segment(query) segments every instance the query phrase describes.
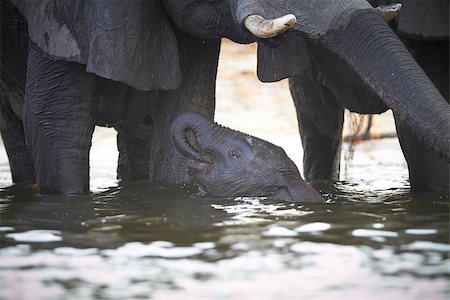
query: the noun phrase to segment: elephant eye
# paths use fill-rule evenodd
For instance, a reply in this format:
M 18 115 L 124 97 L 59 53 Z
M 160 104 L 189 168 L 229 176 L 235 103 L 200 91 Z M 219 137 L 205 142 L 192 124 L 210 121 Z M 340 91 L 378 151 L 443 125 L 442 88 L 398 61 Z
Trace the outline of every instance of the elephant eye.
M 240 158 L 241 156 L 241 151 L 237 150 L 239 149 L 230 148 L 229 151 L 229 157 L 232 158 Z

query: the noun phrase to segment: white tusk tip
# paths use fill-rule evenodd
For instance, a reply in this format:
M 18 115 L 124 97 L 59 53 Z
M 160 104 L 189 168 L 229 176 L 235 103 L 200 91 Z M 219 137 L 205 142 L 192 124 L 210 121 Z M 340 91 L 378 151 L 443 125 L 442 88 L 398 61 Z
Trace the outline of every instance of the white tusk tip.
M 285 26 L 290 28 L 291 27 L 296 24 L 297 20 L 296 16 L 292 14 L 289 14 L 282 17 L 278 18 L 279 22 L 285 25 Z
M 260 38 L 270 38 L 278 35 L 284 32 L 296 24 L 297 20 L 294 14 L 289 14 L 278 18 L 266 20 L 262 16 L 256 15 L 251 15 L 247 17 L 244 21 L 246 28 L 254 35 Z
M 378 11 L 385 21 L 388 22 L 392 20 L 396 17 L 397 17 L 400 12 L 402 5 L 401 3 L 397 3 L 389 5 L 384 5 L 376 7 L 375 10 Z

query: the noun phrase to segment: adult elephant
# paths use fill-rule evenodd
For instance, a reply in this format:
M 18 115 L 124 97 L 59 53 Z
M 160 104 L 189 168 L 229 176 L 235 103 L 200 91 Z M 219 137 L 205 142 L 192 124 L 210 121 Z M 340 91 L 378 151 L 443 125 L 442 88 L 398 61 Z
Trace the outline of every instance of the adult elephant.
M 354 0 L 339 4 L 335 1 L 291 1 L 284 6 L 275 8 L 271 11 L 262 11 L 258 13 L 268 17 L 289 11 L 294 12 L 299 21 L 292 31 L 287 34 L 281 47 L 272 49 L 262 46 L 258 49 L 258 75 L 262 81 L 274 81 L 290 77 L 290 87 L 297 111 L 304 152 L 304 172 L 306 180 L 327 179 L 338 179 L 344 108 L 360 113 L 381 113 L 390 108 L 394 113 L 402 147 L 408 162 L 412 189 L 448 189 L 448 168 L 450 133 L 449 127 L 450 107 L 440 91 L 445 95 L 448 90 L 448 42 L 440 43 L 439 47 L 430 46 L 427 50 L 412 49 L 416 58 L 436 84 L 435 86 L 388 25 L 384 22 L 379 9 L 375 10 L 368 2 Z M 419 31 L 420 24 L 426 27 L 431 23 L 436 29 L 425 28 L 436 32 L 440 28 L 441 39 L 448 39 L 448 1 L 436 1 L 421 5 L 412 1 L 403 1 L 404 7 L 402 14 L 407 16 L 403 22 L 399 19 L 397 30 L 400 36 L 403 28 L 414 27 L 415 39 L 428 37 Z M 255 7 L 256 2 L 238 8 L 241 19 Z M 429 55 L 430 51 L 435 51 L 439 56 Z M 415 44 L 427 44 L 416 40 Z M 441 72 L 434 69 L 441 66 Z M 437 39 L 431 34 L 428 38 Z
M 70 194 L 86 193 L 89 189 L 89 151 L 94 125 L 112 126 L 118 130 L 119 163 L 118 174 L 121 179 L 149 178 L 152 182 L 173 183 L 186 183 L 196 180 L 187 166 L 190 158 L 171 142 L 171 127 L 175 117 L 184 111 L 198 111 L 208 119 L 213 120 L 215 77 L 221 36 L 227 36 L 241 40 L 249 39 L 250 34 L 232 23 L 222 26 L 223 18 L 232 21 L 228 1 L 209 8 L 225 16 L 217 21 L 203 16 L 203 24 L 213 22 L 210 28 L 190 26 L 197 23 L 189 21 L 186 29 L 192 33 L 198 33 L 201 38 L 182 31 L 171 25 L 165 11 L 158 1 L 134 1 L 130 3 L 121 1 L 28 1 L 14 0 L 15 7 L 8 1 L 2 0 L 1 7 L 2 20 L 1 90 L 2 109 L 0 128 L 9 157 L 14 182 L 36 180 L 40 193 L 49 194 L 59 193 Z M 305 201 L 301 196 L 309 194 L 312 200 L 324 200 L 303 182 L 295 166 L 278 147 L 258 140 L 237 141 L 235 132 L 221 129 L 220 136 L 208 135 L 210 139 L 222 139 L 222 144 L 243 145 L 246 157 L 236 164 L 253 166 L 253 173 L 248 169 L 254 183 L 237 184 L 246 177 L 236 167 L 224 165 L 214 173 L 228 174 L 231 192 L 223 188 L 221 194 L 214 193 L 214 177 L 206 169 L 200 177 L 209 180 L 205 191 L 216 196 L 251 195 L 276 195 L 288 201 Z M 227 153 L 209 163 L 219 167 Z M 260 156 L 273 161 L 263 164 L 256 162 Z M 197 122 L 194 131 L 199 131 L 199 123 L 212 128 L 211 124 Z M 201 2 L 195 8 L 199 11 L 206 2 Z M 176 20 L 180 21 L 174 13 L 170 11 Z M 215 152 L 209 147 L 209 154 Z M 279 173 L 274 166 L 280 166 Z M 206 165 L 206 157 L 201 164 Z
M 148 112 L 158 97 L 157 90 L 176 89 L 181 83 L 181 69 L 178 57 L 177 40 L 158 1 L 136 1 L 134 6 L 118 1 L 111 2 L 97 1 L 1 1 L 2 22 L 1 35 L 2 90 L 1 131 L 9 158 L 14 182 L 36 181 L 40 192 L 46 194 L 60 193 L 69 194 L 83 193 L 89 191 L 89 150 L 95 124 L 115 127 L 118 131 L 118 144 L 120 152 L 118 174 L 123 179 L 148 177 L 149 146 L 148 133 L 153 120 Z M 156 30 L 163 34 L 151 34 Z
M 300 21 L 286 40 L 281 52 L 286 51 L 289 61 L 286 65 L 300 67 L 300 73 L 309 69 L 307 62 L 311 59 L 304 56 L 306 46 L 311 47 L 324 62 L 340 65 L 342 73 L 350 76 L 357 92 L 368 91 L 370 96 L 381 98 L 400 111 L 405 104 L 397 91 L 406 85 L 404 81 L 394 84 L 379 70 L 382 62 L 390 68 L 414 75 L 418 69 L 405 49 L 368 3 L 362 0 L 342 1 L 277 1 L 277 6 L 271 1 L 238 0 L 224 1 L 163 1 L 164 8 L 178 29 L 169 26 L 157 1 L 132 1 L 133 5 L 119 1 L 95 1 L 63 2 L 50 0 L 37 2 L 14 0 L 31 25 L 30 36 L 33 44 L 29 54 L 25 106 L 26 137 L 30 142 L 39 185 L 51 187 L 55 182 L 59 192 L 81 192 L 87 189 L 87 163 L 78 163 L 87 159 L 93 125 L 90 102 L 90 87 L 94 80 L 86 71 L 142 89 L 170 89 L 167 79 L 175 85 L 176 89 L 158 92 L 150 120 L 159 126 L 152 126 L 150 141 L 151 148 L 149 176 L 152 182 L 181 182 L 190 176 L 181 167 L 183 161 L 166 137 L 177 112 L 185 110 L 200 111 L 211 119 L 214 107 L 214 89 L 220 38 L 226 36 L 238 42 L 250 42 L 256 39 L 249 32 L 261 38 L 273 37 L 293 24 L 292 11 Z M 448 158 L 448 132 L 435 132 L 434 128 L 442 128 L 443 119 L 448 111 L 438 99 L 430 112 L 419 105 L 418 111 L 424 113 L 407 123 L 417 129 L 417 134 Z M 78 70 L 71 82 L 80 84 L 67 95 L 67 89 L 51 91 L 49 96 L 38 98 L 52 87 L 60 87 L 48 73 L 42 74 L 40 66 L 51 63 L 58 73 L 70 77 L 75 73 L 67 71 L 68 61 L 78 62 L 70 67 Z M 280 62 L 270 62 L 275 56 L 270 50 L 259 54 L 262 76 L 286 76 L 285 72 L 279 72 Z M 415 97 L 423 95 L 425 104 L 436 100 L 428 93 L 426 76 L 415 76 L 412 81 L 417 83 Z M 67 113 L 63 118 L 52 118 L 68 108 L 58 106 L 60 99 L 78 99 L 76 114 Z M 154 59 L 145 59 L 139 56 L 161 46 L 164 54 Z M 386 46 L 388 52 L 373 53 L 376 48 L 360 47 L 365 41 Z M 78 124 L 81 116 L 88 120 L 88 126 Z M 407 109 L 402 114 L 407 120 L 413 112 Z M 72 180 L 73 170 L 81 166 L 81 171 Z M 271 22 L 263 21 L 261 15 L 268 19 L 286 16 Z M 37 84 L 39 78 L 50 79 L 43 85 Z M 64 154 L 75 145 L 74 155 Z M 384 53 L 388 58 L 397 57 L 401 59 L 391 61 L 384 59 Z M 71 126 L 64 126 L 63 120 L 72 120 Z M 45 106 L 34 105 L 33 99 Z M 49 60 L 48 53 L 58 61 Z M 431 126 L 427 126 L 427 120 L 433 120 Z M 156 11 L 158 16 L 148 18 Z M 169 56 L 174 50 L 178 55 Z M 122 157 L 128 161 L 129 154 Z M 338 72 L 332 69 L 331 76 Z M 131 43 L 131 50 L 125 46 Z M 49 171 L 45 166 L 53 166 Z M 66 101 L 66 105 L 75 103 Z M 129 49 L 121 54 L 122 49 Z

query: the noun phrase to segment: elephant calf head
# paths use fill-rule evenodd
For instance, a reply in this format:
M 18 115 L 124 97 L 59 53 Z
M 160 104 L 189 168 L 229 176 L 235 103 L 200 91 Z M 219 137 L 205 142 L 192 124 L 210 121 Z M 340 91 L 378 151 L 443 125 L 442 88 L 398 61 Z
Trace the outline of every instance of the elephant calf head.
M 198 185 L 202 191 L 211 196 L 229 197 L 246 196 L 266 196 L 292 202 L 325 202 L 322 197 L 302 179 L 295 164 L 286 154 L 283 149 L 268 142 L 219 125 L 198 113 L 187 112 L 182 114 L 176 118 L 172 125 L 172 139 L 176 148 L 189 160 L 188 165 L 189 171 L 192 176 L 194 183 Z

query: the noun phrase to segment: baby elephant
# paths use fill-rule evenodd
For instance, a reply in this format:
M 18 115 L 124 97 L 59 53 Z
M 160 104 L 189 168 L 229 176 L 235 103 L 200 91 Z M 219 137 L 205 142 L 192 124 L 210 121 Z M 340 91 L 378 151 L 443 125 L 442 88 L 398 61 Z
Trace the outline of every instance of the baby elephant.
M 325 202 L 320 194 L 305 182 L 301 177 L 295 164 L 286 154 L 283 149 L 263 140 L 219 125 L 199 113 L 187 112 L 178 116 L 173 123 L 171 130 L 173 143 L 180 153 L 189 159 L 188 168 L 195 184 L 205 193 L 211 196 L 223 197 L 254 196 L 269 197 L 292 202 Z

